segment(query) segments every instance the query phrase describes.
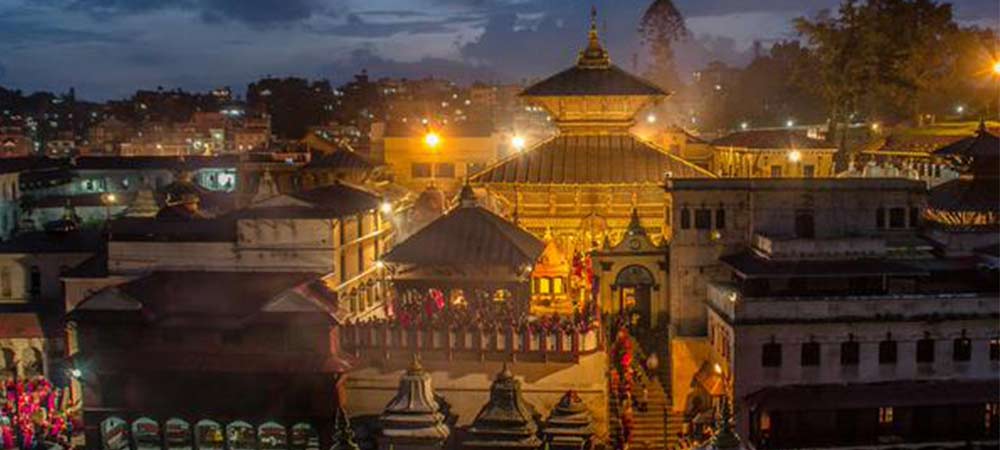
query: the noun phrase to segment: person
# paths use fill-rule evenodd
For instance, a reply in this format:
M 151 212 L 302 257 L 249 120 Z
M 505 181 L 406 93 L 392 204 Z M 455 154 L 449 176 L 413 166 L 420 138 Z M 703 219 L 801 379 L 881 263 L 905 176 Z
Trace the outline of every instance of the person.
M 641 400 L 639 404 L 639 410 L 644 413 L 648 411 L 649 391 L 647 385 L 643 384 L 642 391 L 642 395 Z

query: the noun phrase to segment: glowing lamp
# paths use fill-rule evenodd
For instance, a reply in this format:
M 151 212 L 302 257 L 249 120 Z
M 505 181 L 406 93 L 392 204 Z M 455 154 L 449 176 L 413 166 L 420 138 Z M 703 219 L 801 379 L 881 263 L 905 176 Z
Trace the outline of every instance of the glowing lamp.
M 515 149 L 519 151 L 524 149 L 526 145 L 526 141 L 523 137 L 519 136 L 514 136 L 511 140 L 511 144 Z
M 654 114 L 650 114 L 646 116 L 646 121 L 651 124 L 656 122 L 657 118 L 656 117 Z
M 441 139 L 438 134 L 433 132 L 428 132 L 424 137 L 424 144 L 428 147 L 432 149 L 436 148 L 440 145 Z
M 375 262 L 375 267 L 378 269 L 382 269 L 385 267 L 385 263 L 383 261 L 379 260 L 378 260 L 376 261 Z
M 997 75 L 1000 75 L 1000 61 L 998 61 L 994 63 L 992 67 L 993 73 Z
M 964 106 L 960 105 L 956 107 L 955 110 L 957 114 L 961 114 L 964 113 Z
M 747 130 L 749 126 L 750 125 L 746 122 L 742 122 L 740 125 L 741 130 Z
M 793 150 L 788 153 L 788 160 L 791 162 L 796 163 L 800 161 L 802 156 L 800 151 L 796 150 Z
M 70 374 L 73 378 L 77 378 L 78 379 L 82 377 L 82 372 L 79 368 L 74 368 L 70 370 Z
M 380 211 L 385 214 L 390 214 L 393 210 L 392 204 L 387 201 L 380 204 Z
M 795 124 L 795 121 L 790 119 L 786 121 L 786 127 L 792 128 Z

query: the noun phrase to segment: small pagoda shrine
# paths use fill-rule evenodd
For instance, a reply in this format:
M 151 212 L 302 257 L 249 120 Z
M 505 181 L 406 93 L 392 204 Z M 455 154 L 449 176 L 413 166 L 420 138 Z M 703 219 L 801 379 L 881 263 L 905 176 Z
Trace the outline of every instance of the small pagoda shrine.
M 552 450 L 587 450 L 592 447 L 594 431 L 591 415 L 577 393 L 571 390 L 562 397 L 544 424 L 542 432 L 547 447 Z
M 563 315 L 571 315 L 575 307 L 569 283 L 572 268 L 569 260 L 553 238 L 551 232 L 547 232 L 544 238 L 545 246 L 532 272 L 532 292 L 530 309 L 532 314 L 537 316 L 554 314 Z
M 480 411 L 468 429 L 462 448 L 471 450 L 514 449 L 536 449 L 543 443 L 537 435 L 538 427 L 535 421 L 535 409 L 523 399 L 520 381 L 516 380 L 505 363 L 503 368 L 491 386 L 489 401 Z
M 986 245 L 995 245 L 997 233 L 1000 229 L 1000 138 L 987 130 L 983 121 L 975 135 L 958 141 L 936 150 L 934 154 L 949 160 L 962 174 L 959 178 L 934 187 L 930 192 L 925 218 L 930 224 L 931 237 L 946 247 L 946 251 L 953 254 L 962 254 Z
M 429 450 L 442 448 L 450 433 L 432 388 L 431 377 L 422 367 L 418 357 L 414 356 L 412 363 L 401 378 L 396 396 L 388 403 L 379 419 L 382 429 L 379 439 L 379 448 L 385 450 Z

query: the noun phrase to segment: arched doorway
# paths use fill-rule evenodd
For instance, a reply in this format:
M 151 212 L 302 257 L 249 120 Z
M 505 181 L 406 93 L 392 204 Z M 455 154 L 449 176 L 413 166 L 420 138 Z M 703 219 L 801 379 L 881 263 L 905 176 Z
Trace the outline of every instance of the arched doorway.
M 624 268 L 617 274 L 614 286 L 618 293 L 619 311 L 623 312 L 634 311 L 638 313 L 640 317 L 639 326 L 647 329 L 651 326 L 652 312 L 652 289 L 655 284 L 652 272 L 640 265 L 631 265 Z

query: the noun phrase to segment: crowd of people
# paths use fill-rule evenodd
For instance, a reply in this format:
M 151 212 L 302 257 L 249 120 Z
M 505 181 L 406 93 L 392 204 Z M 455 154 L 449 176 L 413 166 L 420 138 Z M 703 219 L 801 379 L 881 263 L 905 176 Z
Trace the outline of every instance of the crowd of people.
M 571 315 L 555 315 L 536 317 L 531 315 L 528 300 L 509 296 L 498 300 L 495 293 L 483 291 L 465 292 L 448 299 L 442 291 L 435 289 L 430 289 L 425 292 L 415 293 L 388 302 L 386 318 L 369 320 L 366 324 L 388 323 L 405 328 L 439 329 L 443 328 L 476 327 L 486 330 L 511 328 L 518 329 L 529 329 L 534 333 L 553 332 L 557 330 L 585 332 L 598 325 L 598 317 L 595 305 L 589 305 Z
M 29 450 L 59 448 L 70 448 L 70 439 L 75 425 L 67 410 L 69 400 L 66 390 L 54 386 L 44 376 L 23 380 L 7 380 L 4 384 L 4 393 L 0 410 L 0 441 L 5 449 L 16 449 Z

